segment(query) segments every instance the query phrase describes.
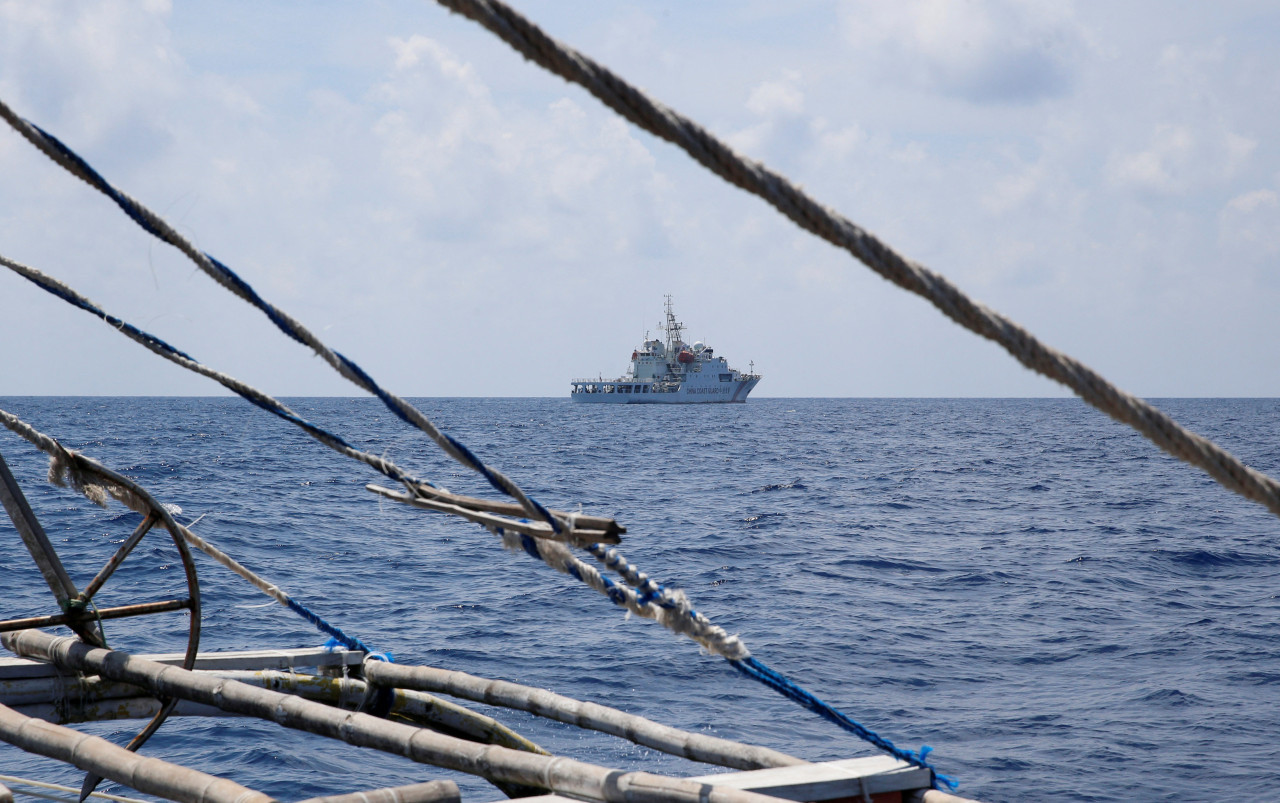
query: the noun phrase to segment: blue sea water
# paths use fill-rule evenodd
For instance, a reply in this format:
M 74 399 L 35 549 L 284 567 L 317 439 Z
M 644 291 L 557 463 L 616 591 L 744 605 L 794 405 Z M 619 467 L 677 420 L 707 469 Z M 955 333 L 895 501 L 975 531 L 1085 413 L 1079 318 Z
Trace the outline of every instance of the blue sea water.
M 700 610 L 745 640 L 756 656 L 903 747 L 932 744 L 941 771 L 961 778 L 960 794 L 986 801 L 1195 800 L 1280 796 L 1280 521 L 1075 400 L 976 400 L 753 399 L 745 405 L 698 407 L 573 405 L 566 399 L 422 399 L 419 408 L 549 506 L 617 517 L 628 529 L 621 551 L 650 575 L 687 590 Z M 362 487 L 381 478 L 239 400 L 220 398 L 5 398 L 0 407 L 140 482 L 217 544 L 349 632 L 405 662 L 424 663 L 541 686 L 692 730 L 768 745 L 816 761 L 868 754 L 872 749 L 650 622 L 627 617 L 607 600 L 522 554 L 506 552 L 476 525 L 377 499 Z M 503 799 L 484 782 L 247 719 L 170 721 L 145 749 L 146 754 L 186 763 L 287 800 L 444 777 L 456 779 L 471 802 Z M 105 510 L 45 481 L 46 460 L 22 440 L 4 432 L 0 448 L 81 586 L 138 521 L 118 505 Z M 300 399 L 290 402 L 303 415 L 451 490 L 490 496 L 484 481 L 452 463 L 371 399 Z M 199 554 L 206 650 L 309 646 L 324 641 L 309 626 Z M 1280 475 L 1280 400 L 1164 400 L 1159 406 L 1261 470 Z M 480 707 L 554 752 L 610 766 L 697 775 L 707 769 L 624 742 L 515 713 Z M 173 543 L 149 534 L 104 593 L 103 604 L 166 598 L 183 588 Z M 51 612 L 53 604 L 8 521 L 0 522 L 0 619 Z M 181 650 L 186 616 L 169 614 L 107 624 L 112 645 L 140 652 Z M 79 773 L 3 745 L 2 772 L 79 785 Z M 134 724 L 106 723 L 81 728 L 123 741 Z

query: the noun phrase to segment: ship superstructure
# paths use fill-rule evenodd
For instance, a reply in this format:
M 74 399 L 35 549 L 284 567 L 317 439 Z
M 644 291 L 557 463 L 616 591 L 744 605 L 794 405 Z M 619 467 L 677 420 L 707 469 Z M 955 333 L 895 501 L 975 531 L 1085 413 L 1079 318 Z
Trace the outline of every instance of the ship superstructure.
M 662 339 L 646 337 L 641 347 L 633 351 L 627 373 L 618 379 L 572 379 L 571 399 L 578 402 L 597 403 L 742 403 L 761 378 L 753 369 L 746 374 L 730 367 L 724 357 L 716 355 L 713 349 L 700 341 L 689 344 L 683 338 L 684 326 L 674 315 L 671 296 L 666 295 L 665 320 L 660 326 L 665 335 Z

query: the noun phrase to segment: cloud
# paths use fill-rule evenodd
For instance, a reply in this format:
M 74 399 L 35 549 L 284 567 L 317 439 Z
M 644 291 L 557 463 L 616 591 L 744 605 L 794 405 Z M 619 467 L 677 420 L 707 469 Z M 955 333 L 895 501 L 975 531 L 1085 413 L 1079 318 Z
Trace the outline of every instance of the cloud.
M 1232 258 L 1250 261 L 1268 260 L 1280 254 L 1280 195 L 1269 189 L 1258 189 L 1238 195 L 1229 201 L 1219 214 L 1219 243 L 1225 253 Z
M 1106 171 L 1108 179 L 1116 186 L 1165 194 L 1184 193 L 1193 187 L 1225 181 L 1236 177 L 1247 164 L 1257 145 L 1256 140 L 1223 129 L 1222 125 L 1211 122 L 1195 127 L 1166 123 L 1156 126 L 1145 146 L 1137 150 L 1113 153 L 1108 162 Z
M 791 71 L 784 80 L 766 81 L 756 86 L 751 93 L 746 105 L 751 112 L 763 117 L 794 116 L 801 114 L 804 109 L 804 95 L 797 85 L 800 75 Z
M 842 31 L 856 58 L 873 67 L 879 78 L 918 90 L 980 104 L 1022 105 L 1064 95 L 1073 87 L 1075 61 L 1088 51 L 1084 35 L 1074 21 L 1069 5 L 1055 2 L 1013 2 L 1009 0 L 906 0 L 889 4 L 874 0 L 849 0 L 842 7 Z

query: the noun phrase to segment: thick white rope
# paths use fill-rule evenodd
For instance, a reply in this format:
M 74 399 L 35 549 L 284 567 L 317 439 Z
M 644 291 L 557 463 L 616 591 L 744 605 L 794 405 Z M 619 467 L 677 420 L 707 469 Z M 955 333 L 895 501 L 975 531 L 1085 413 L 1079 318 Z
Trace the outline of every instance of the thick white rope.
M 531 61 L 566 80 L 581 85 L 610 108 L 643 129 L 682 148 L 699 163 L 727 181 L 762 198 L 802 228 L 843 249 L 884 278 L 923 297 L 958 324 L 1000 345 L 1025 366 L 1070 388 L 1086 402 L 1124 424 L 1128 424 L 1170 454 L 1200 468 L 1225 487 L 1280 514 L 1280 482 L 1253 469 L 1211 441 L 1188 430 L 1150 404 L 1117 388 L 1084 364 L 1044 344 L 1013 321 L 970 299 L 946 278 L 905 257 L 866 230 L 819 203 L 779 173 L 743 157 L 692 120 L 655 101 L 589 57 L 549 37 L 540 28 L 498 0 L 437 0 L 441 5 L 482 25 Z
M 489 530 L 502 539 L 504 547 L 512 551 L 523 551 L 535 555 L 553 569 L 576 578 L 630 612 L 654 621 L 673 632 L 690 638 L 712 653 L 733 661 L 748 659 L 752 655 L 737 635 L 730 634 L 695 610 L 683 591 L 664 589 L 657 601 L 643 601 L 633 589 L 608 580 L 594 567 L 576 557 L 562 543 L 543 539 L 524 539 L 520 534 L 495 526 L 487 526 Z

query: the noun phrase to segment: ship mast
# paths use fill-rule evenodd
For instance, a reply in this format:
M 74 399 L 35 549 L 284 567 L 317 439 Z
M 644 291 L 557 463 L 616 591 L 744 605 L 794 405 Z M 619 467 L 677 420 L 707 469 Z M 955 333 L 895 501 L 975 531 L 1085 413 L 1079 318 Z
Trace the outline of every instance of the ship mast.
M 665 297 L 665 308 L 666 320 L 664 328 L 666 333 L 666 348 L 669 355 L 676 352 L 675 344 L 682 341 L 682 331 L 683 325 L 677 321 L 673 313 L 672 300 L 672 296 L 668 293 Z

